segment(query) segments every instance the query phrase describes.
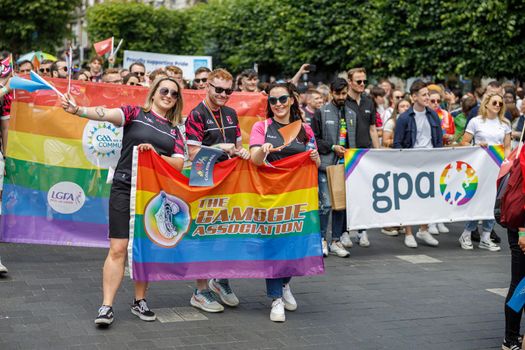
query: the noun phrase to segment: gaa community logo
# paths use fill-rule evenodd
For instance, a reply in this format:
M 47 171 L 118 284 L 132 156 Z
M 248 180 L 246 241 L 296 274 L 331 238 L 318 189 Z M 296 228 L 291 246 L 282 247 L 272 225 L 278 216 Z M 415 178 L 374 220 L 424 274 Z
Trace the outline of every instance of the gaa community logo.
M 57 183 L 50 188 L 47 195 L 47 199 L 49 206 L 57 212 L 63 214 L 71 214 L 76 212 L 82 208 L 86 199 L 83 189 L 75 183 L 66 181 Z
M 205 174 L 204 173 L 204 168 L 209 159 L 208 155 L 197 159 L 194 166 L 196 171 L 197 175 L 202 178 Z
M 461 161 L 457 161 L 447 164 L 446 166 L 441 174 L 440 181 L 440 190 L 446 202 L 452 205 L 461 206 L 469 202 L 475 194 L 478 186 L 478 178 L 475 171 L 468 163 Z
M 115 167 L 120 156 L 120 152 L 122 145 L 122 129 L 114 126 L 112 123 L 89 121 L 84 129 L 83 136 L 83 144 L 84 152 L 88 160 L 94 165 L 100 168 L 108 168 L 111 166 Z
M 159 194 L 152 198 L 146 206 L 144 214 L 144 228 L 151 241 L 160 246 L 166 248 L 171 248 L 177 245 L 184 236 L 188 232 L 191 220 L 190 212 L 190 208 L 186 202 L 179 198 L 161 191 Z

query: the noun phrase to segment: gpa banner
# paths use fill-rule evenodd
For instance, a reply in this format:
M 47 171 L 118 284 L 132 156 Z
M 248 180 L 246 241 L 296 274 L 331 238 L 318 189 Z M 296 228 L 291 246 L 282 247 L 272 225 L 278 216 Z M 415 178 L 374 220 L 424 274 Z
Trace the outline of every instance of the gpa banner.
M 214 187 L 190 187 L 188 179 L 175 170 L 155 153 L 135 151 L 132 184 L 132 195 L 129 255 L 130 276 L 135 280 L 148 281 L 208 278 L 271 278 L 319 274 L 324 271 L 322 255 L 318 211 L 317 166 L 309 159 L 308 151 L 273 163 L 279 168 L 263 167 L 258 168 L 248 161 L 237 158 L 218 163 L 214 171 Z
M 115 165 L 119 159 L 123 130 L 108 123 L 92 121 L 65 113 L 61 107 L 57 95 L 52 90 L 40 90 L 32 93 L 18 89 L 11 110 L 2 206 L 0 240 L 7 242 L 108 247 L 108 202 L 110 187 L 106 182 L 109 167 Z M 143 105 L 149 89 L 143 87 L 72 81 L 71 93 L 80 106 L 101 106 L 116 108 L 126 104 Z M 264 118 L 267 98 L 257 93 L 234 93 L 227 104 L 237 111 L 244 143 L 248 143 L 252 124 Z M 184 104 L 183 115 L 187 115 L 204 97 L 204 93 L 196 90 L 183 90 Z M 48 79 L 62 92 L 67 91 L 67 79 Z
M 473 147 L 426 149 L 381 150 L 367 149 L 350 149 L 345 154 L 345 178 L 348 228 L 352 230 L 371 228 L 472 220 L 494 219 L 493 211 L 496 194 L 496 181 L 500 166 L 504 158 L 502 146 L 491 146 L 487 148 Z

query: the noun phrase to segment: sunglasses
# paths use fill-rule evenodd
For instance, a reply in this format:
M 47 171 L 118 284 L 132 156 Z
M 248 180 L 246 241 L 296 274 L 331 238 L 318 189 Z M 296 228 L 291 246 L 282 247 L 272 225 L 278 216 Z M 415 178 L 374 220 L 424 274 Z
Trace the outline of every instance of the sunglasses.
M 499 101 L 493 101 L 492 104 L 492 106 L 497 107 L 495 106 L 500 107 L 504 106 L 503 105 L 503 102 Z
M 134 73 L 138 75 L 139 76 L 145 76 L 145 72 L 132 72 L 130 73 Z
M 132 86 L 138 86 L 141 84 L 133 82 L 128 82 L 127 85 Z
M 49 68 L 39 68 L 39 71 L 42 73 L 46 72 L 47 73 L 51 72 L 51 69 Z
M 439 103 L 437 104 L 441 103 L 441 100 L 439 99 L 431 99 L 430 102 L 433 103 Z
M 63 70 L 64 72 L 68 72 L 68 69 L 66 65 L 65 67 L 59 68 L 59 70 Z
M 217 87 L 210 83 L 208 84 L 213 87 L 215 89 L 215 93 L 220 94 L 223 92 L 227 93 L 225 94 L 227 95 L 231 95 L 233 93 L 233 89 L 230 88 L 226 89 L 225 89 L 221 87 Z
M 404 97 L 402 96 L 394 96 L 394 99 L 399 100 L 400 100 Z
M 165 96 L 167 96 L 169 93 L 172 98 L 177 99 L 179 95 L 179 92 L 175 90 L 171 90 L 165 87 L 163 87 L 159 89 L 159 91 L 160 95 Z
M 207 78 L 204 78 L 200 79 L 194 79 L 195 84 L 196 83 L 202 83 L 200 82 L 205 83 L 207 82 Z
M 359 85 L 366 85 L 368 82 L 368 80 L 356 80 L 355 83 Z
M 285 104 L 288 100 L 290 96 L 288 95 L 283 95 L 278 97 L 270 96 L 268 99 L 270 105 L 276 105 L 278 101 L 281 104 Z

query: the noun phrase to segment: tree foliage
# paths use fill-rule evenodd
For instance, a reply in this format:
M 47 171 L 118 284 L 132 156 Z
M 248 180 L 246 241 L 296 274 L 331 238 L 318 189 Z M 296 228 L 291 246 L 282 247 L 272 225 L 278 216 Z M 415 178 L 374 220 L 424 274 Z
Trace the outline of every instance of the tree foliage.
M 61 40 L 71 35 L 68 25 L 73 18 L 75 8 L 80 5 L 81 1 L 77 0 L 60 1 L 54 0 L 36 0 L 32 1 L 14 0 L 0 0 L 0 47 L 11 51 L 18 54 L 34 50 L 39 50 L 48 51 L 54 53 L 56 47 L 61 46 Z

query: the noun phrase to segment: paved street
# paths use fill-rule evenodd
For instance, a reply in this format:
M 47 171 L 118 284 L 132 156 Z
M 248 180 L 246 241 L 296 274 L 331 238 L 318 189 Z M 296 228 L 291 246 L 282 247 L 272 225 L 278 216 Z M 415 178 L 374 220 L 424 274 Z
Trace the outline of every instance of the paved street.
M 0 256 L 11 272 L 4 278 L 0 278 L 0 349 L 159 349 L 166 348 L 189 349 L 485 349 L 500 348 L 504 330 L 503 297 L 496 293 L 509 286 L 510 257 L 505 232 L 499 228 L 498 232 L 503 239 L 501 252 L 493 253 L 479 250 L 475 244 L 475 251 L 462 251 L 457 241 L 463 225 L 450 225 L 452 233 L 439 235 L 440 246 L 436 249 L 421 245 L 417 250 L 404 247 L 402 237 L 387 237 L 376 230 L 369 231 L 371 248 L 352 247 L 350 260 L 331 256 L 325 260 L 326 274 L 319 276 L 292 279 L 292 289 L 299 305 L 297 312 L 287 312 L 287 323 L 277 325 L 269 320 L 270 302 L 265 296 L 264 280 L 234 280 L 232 284 L 242 304 L 236 309 L 227 308 L 223 314 L 204 314 L 188 306 L 193 286 L 191 281 L 157 283 L 151 284 L 148 299 L 151 308 L 158 312 L 160 320 L 153 323 L 142 322 L 130 313 L 129 307 L 133 294 L 132 282 L 126 278 L 114 305 L 116 319 L 111 329 L 101 330 L 94 328 L 93 320 L 101 301 L 101 269 L 106 253 L 105 249 L 8 244 L 0 244 Z M 412 258 L 406 255 L 425 255 Z

